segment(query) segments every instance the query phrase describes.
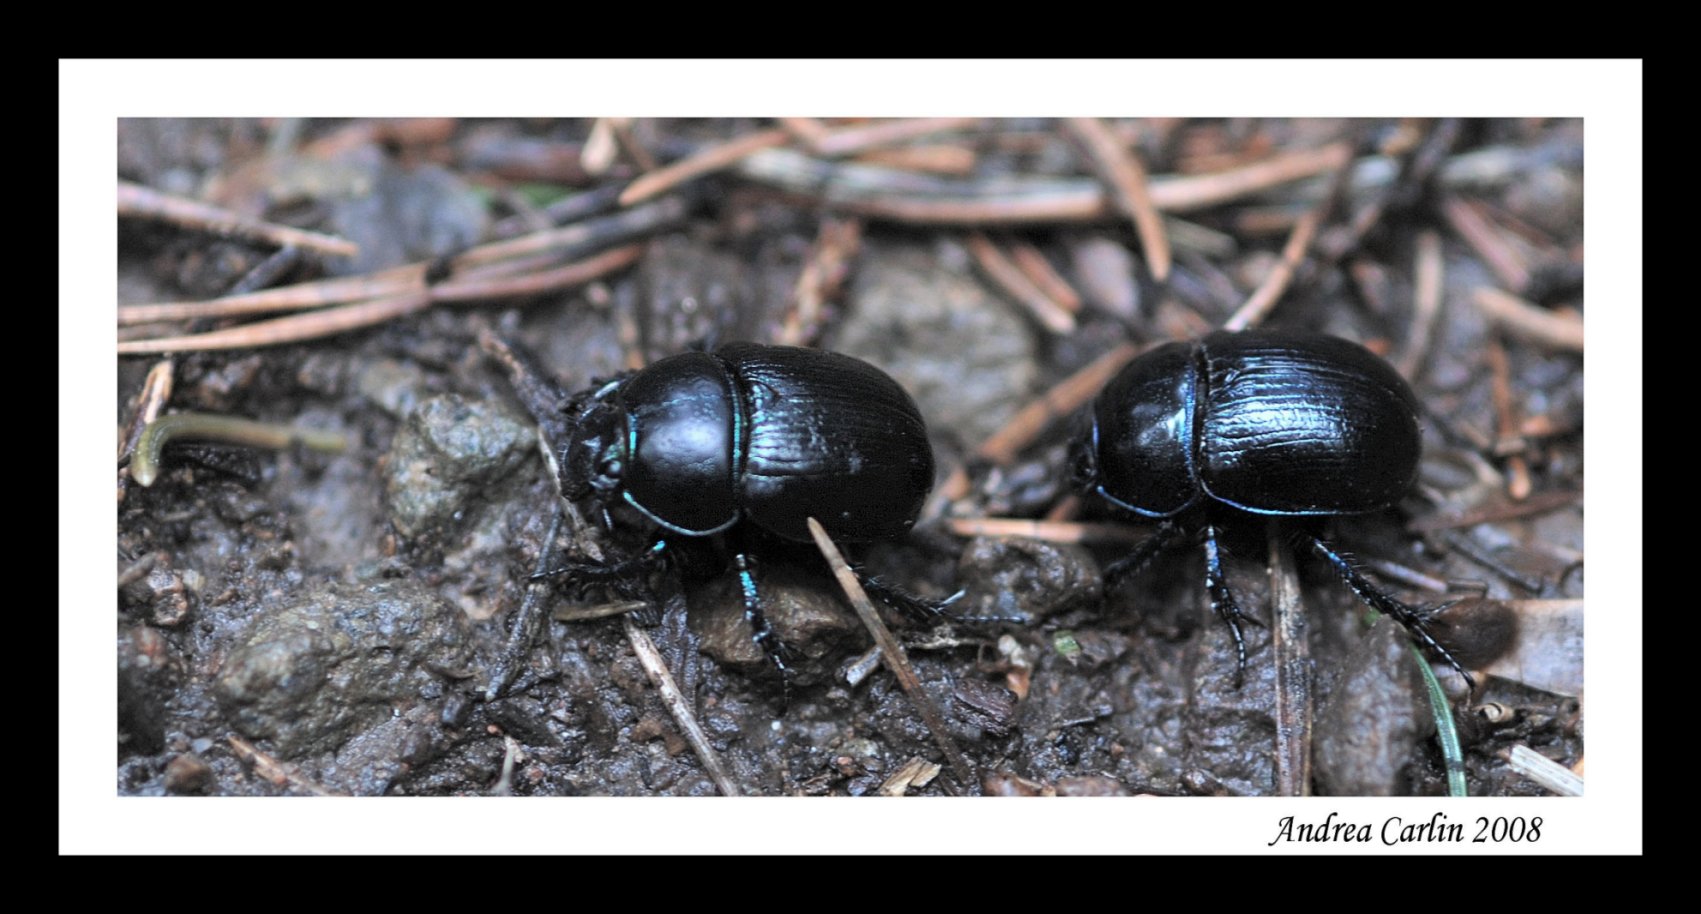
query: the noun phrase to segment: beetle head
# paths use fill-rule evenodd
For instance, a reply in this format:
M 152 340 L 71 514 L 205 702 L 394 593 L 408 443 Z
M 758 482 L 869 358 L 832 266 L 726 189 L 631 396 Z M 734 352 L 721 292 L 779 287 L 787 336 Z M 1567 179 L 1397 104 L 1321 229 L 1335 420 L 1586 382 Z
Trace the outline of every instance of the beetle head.
M 1080 432 L 1072 437 L 1068 453 L 1072 482 L 1077 491 L 1087 492 L 1096 489 L 1099 483 L 1099 473 L 1097 457 L 1098 445 L 1098 430 L 1096 421 L 1092 421 L 1090 427 L 1083 427 Z
M 594 493 L 605 502 L 619 490 L 628 455 L 627 426 L 625 412 L 611 395 L 619 386 L 611 383 L 596 392 L 579 407 L 561 463 L 561 487 L 564 497 L 576 501 Z

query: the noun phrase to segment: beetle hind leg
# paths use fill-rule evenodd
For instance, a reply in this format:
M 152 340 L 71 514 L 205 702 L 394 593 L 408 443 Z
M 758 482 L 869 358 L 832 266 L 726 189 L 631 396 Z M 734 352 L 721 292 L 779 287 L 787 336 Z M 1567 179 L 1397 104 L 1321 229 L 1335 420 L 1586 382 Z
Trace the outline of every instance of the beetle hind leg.
M 1326 560 L 1352 592 L 1369 607 L 1393 618 L 1405 628 L 1415 641 L 1425 646 L 1463 676 L 1473 690 L 1476 685 L 1475 680 L 1451 652 L 1436 639 L 1430 628 L 1431 612 L 1410 606 L 1373 584 L 1359 572 L 1349 557 L 1315 536 L 1308 536 L 1307 540 L 1312 550 Z
M 764 611 L 754 572 L 755 561 L 743 551 L 734 555 L 734 565 L 737 573 L 745 607 L 745 617 L 752 630 L 752 639 L 762 649 L 781 676 L 784 704 L 789 708 L 790 688 L 790 671 L 786 664 L 787 648 L 774 631 Z
M 947 617 L 947 608 L 958 600 L 963 594 L 961 590 L 942 600 L 928 599 L 889 582 L 877 576 L 868 574 L 859 567 L 852 566 L 852 572 L 867 593 L 889 606 L 902 612 L 914 621 L 923 624 L 931 624 Z
M 1158 554 L 1176 543 L 1180 536 L 1181 528 L 1176 523 L 1166 520 L 1158 525 L 1151 536 L 1140 542 L 1130 554 L 1106 567 L 1104 574 L 1104 585 L 1107 592 L 1123 580 L 1136 575 L 1145 569 Z

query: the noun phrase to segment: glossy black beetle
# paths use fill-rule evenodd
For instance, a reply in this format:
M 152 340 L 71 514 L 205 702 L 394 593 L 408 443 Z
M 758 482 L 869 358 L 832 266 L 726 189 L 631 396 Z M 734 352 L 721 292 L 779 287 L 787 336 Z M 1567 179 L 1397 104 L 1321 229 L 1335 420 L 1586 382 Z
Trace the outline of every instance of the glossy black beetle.
M 1392 366 L 1357 344 L 1322 334 L 1262 330 L 1213 333 L 1197 341 L 1164 344 L 1136 358 L 1110 382 L 1094 403 L 1091 430 L 1075 444 L 1077 484 L 1119 508 L 1160 521 L 1155 534 L 1106 571 L 1107 586 L 1139 570 L 1186 531 L 1203 532 L 1207 588 L 1213 609 L 1231 629 L 1237 652 L 1237 685 L 1244 673 L 1246 651 L 1241 622 L 1248 621 L 1225 582 L 1215 517 L 1221 507 L 1255 515 L 1322 516 L 1370 513 L 1393 506 L 1415 483 L 1421 451 L 1417 399 Z M 1469 678 L 1457 660 L 1429 633 L 1428 615 L 1383 592 L 1360 574 L 1345 555 L 1309 533 L 1302 540 L 1329 564 L 1361 601 L 1399 621 L 1412 635 Z
M 667 532 L 643 556 L 612 564 L 572 564 L 546 573 L 583 581 L 619 580 L 660 560 L 669 534 L 701 538 L 732 530 L 744 520 L 786 540 L 811 542 L 805 519 L 814 516 L 835 540 L 861 542 L 897 537 L 912 528 L 934 480 L 934 460 L 923 420 L 913 399 L 888 375 L 863 361 L 837 352 L 733 342 L 712 352 L 691 352 L 669 357 L 572 399 L 570 432 L 560 465 L 562 493 L 572 501 L 592 496 L 603 505 L 624 501 Z M 746 544 L 739 539 L 734 557 L 753 634 L 782 673 L 785 669 L 779 647 L 765 619 Z M 902 609 L 929 614 L 940 607 L 872 578 L 862 577 L 867 589 Z

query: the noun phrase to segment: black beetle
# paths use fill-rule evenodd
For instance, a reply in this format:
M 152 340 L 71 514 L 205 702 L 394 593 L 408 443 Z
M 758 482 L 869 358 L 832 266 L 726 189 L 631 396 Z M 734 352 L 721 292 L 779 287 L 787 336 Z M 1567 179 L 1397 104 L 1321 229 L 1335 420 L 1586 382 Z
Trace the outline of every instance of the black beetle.
M 1418 401 L 1408 385 L 1390 365 L 1359 345 L 1324 334 L 1261 330 L 1213 333 L 1198 341 L 1169 343 L 1146 352 L 1126 366 L 1095 400 L 1090 431 L 1075 442 L 1076 484 L 1119 508 L 1160 522 L 1154 535 L 1106 570 L 1107 585 L 1144 567 L 1155 555 L 1190 530 L 1204 537 L 1207 585 L 1213 609 L 1230 627 L 1237 650 L 1237 685 L 1244 673 L 1246 652 L 1241 623 L 1248 621 L 1225 582 L 1216 516 L 1242 514 L 1301 517 L 1361 514 L 1387 509 L 1409 491 L 1416 478 L 1421 451 Z M 1361 601 L 1398 621 L 1469 680 L 1458 660 L 1429 633 L 1429 614 L 1402 603 L 1368 581 L 1340 551 L 1314 535 L 1304 534 L 1301 541 L 1329 564 Z
M 862 542 L 893 538 L 910 531 L 934 482 L 934 461 L 924 422 L 914 401 L 889 375 L 854 357 L 822 350 L 732 342 L 712 352 L 690 352 L 670 357 L 575 396 L 569 405 L 570 429 L 560 463 L 561 491 L 570 501 L 592 496 L 604 506 L 624 501 L 666 531 L 644 555 L 613 564 L 572 564 L 544 573 L 582 582 L 620 580 L 659 562 L 669 536 L 706 537 L 735 530 L 744 520 L 787 541 L 811 542 L 805 519 L 814 516 L 835 540 Z M 778 645 L 763 614 L 746 537 L 736 537 L 734 558 L 754 636 L 783 674 L 785 668 Z M 904 610 L 927 615 L 942 607 L 875 579 L 859 575 L 868 590 Z

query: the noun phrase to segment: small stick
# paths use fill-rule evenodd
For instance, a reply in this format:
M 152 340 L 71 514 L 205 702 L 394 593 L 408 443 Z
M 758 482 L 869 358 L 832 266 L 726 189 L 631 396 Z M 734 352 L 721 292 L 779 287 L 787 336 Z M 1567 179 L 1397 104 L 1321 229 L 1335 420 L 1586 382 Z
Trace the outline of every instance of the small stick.
M 786 345 L 805 345 L 818 335 L 825 303 L 837 295 L 860 249 L 862 228 L 859 220 L 827 217 L 821 222 L 816 240 L 800 273 L 794 291 L 792 307 L 788 309 L 777 342 Z
M 247 218 L 231 211 L 164 193 L 136 183 L 120 181 L 117 188 L 117 210 L 120 217 L 144 218 L 165 221 L 192 229 L 255 240 L 283 247 L 296 246 L 331 255 L 350 256 L 359 253 L 359 245 L 345 239 Z
M 1307 796 L 1310 792 L 1311 769 L 1312 699 L 1311 666 L 1306 632 L 1307 626 L 1292 552 L 1276 518 L 1270 520 L 1267 531 L 1273 624 L 1272 640 L 1275 657 L 1275 717 L 1276 728 L 1275 777 L 1277 794 L 1281 796 Z
M 1408 341 L 1395 364 L 1401 375 L 1408 380 L 1415 379 L 1427 355 L 1441 312 L 1444 284 L 1444 261 L 1440 236 L 1434 230 L 1425 230 L 1418 234 L 1414 270 L 1414 309 Z
M 1561 490 L 1532 494 L 1521 502 L 1486 505 L 1461 513 L 1437 513 L 1415 518 L 1407 525 L 1412 532 L 1422 533 L 1453 529 L 1541 514 L 1580 502 L 1584 496 L 1582 491 Z
M 259 422 L 228 416 L 197 413 L 178 413 L 158 418 L 149 424 L 138 439 L 130 467 L 131 474 L 139 485 L 151 486 L 158 476 L 160 452 L 168 442 L 175 439 L 211 441 L 274 449 L 282 449 L 298 444 L 321 453 L 340 453 L 347 448 L 347 440 L 337 433 Z
M 1523 445 L 1516 437 L 1517 421 L 1511 382 L 1509 360 L 1502 341 L 1497 337 L 1491 340 L 1487 348 L 1487 359 L 1491 372 L 1491 390 L 1496 419 L 1495 452 L 1510 449 L 1508 445 Z M 1520 453 L 1511 453 L 1506 456 L 1508 495 L 1517 502 L 1529 497 L 1531 485 L 1528 463 Z
M 906 146 L 871 150 L 858 154 L 854 160 L 862 163 L 897 169 L 957 176 L 967 176 L 973 173 L 977 159 L 974 150 L 963 146 L 935 144 L 923 146 Z
M 656 196 L 683 183 L 732 166 L 741 160 L 759 151 L 783 145 L 791 140 L 791 135 L 785 130 L 777 128 L 759 131 L 708 147 L 685 159 L 641 176 L 633 181 L 619 197 L 620 206 L 629 206 Z
M 1160 283 L 1167 281 L 1171 263 L 1171 250 L 1162 220 L 1147 189 L 1148 179 L 1146 171 L 1134 151 L 1097 118 L 1078 117 L 1065 119 L 1064 124 L 1083 146 L 1093 170 L 1110 189 L 1117 209 L 1132 220 L 1153 277 Z
M 562 605 L 555 608 L 551 614 L 551 618 L 565 622 L 578 622 L 630 613 L 644 608 L 651 604 L 644 601 L 626 600 L 584 606 Z
M 277 786 L 292 786 L 318 796 L 337 796 L 341 794 L 327 789 L 299 774 L 295 767 L 278 761 L 240 737 L 229 735 L 227 740 L 240 760 L 252 766 L 257 774 Z
M 824 154 L 820 144 L 830 135 L 830 128 L 816 118 L 802 117 L 780 117 L 775 120 L 784 129 L 813 153 L 819 155 Z
M 660 693 L 662 701 L 722 795 L 731 797 L 742 796 L 743 792 L 727 771 L 692 713 L 688 703 L 675 682 L 660 653 L 646 632 L 628 614 L 623 617 L 624 630 L 645 672 Z
M 1123 342 L 1053 387 L 1037 400 L 1024 407 L 1004 426 L 985 440 L 977 450 L 978 455 L 999 464 L 1007 464 L 1056 418 L 1073 413 L 1090 400 L 1141 350 L 1133 344 Z
M 929 118 L 898 119 L 831 130 L 814 145 L 819 154 L 830 157 L 842 156 L 880 146 L 888 145 L 931 134 L 973 128 L 980 124 L 980 118 L 964 117 L 937 117 Z
M 1509 767 L 1555 793 L 1564 796 L 1582 796 L 1584 791 L 1584 780 L 1580 775 L 1522 744 L 1512 746 L 1506 757 Z
M 1473 290 L 1473 301 L 1492 321 L 1514 335 L 1533 343 L 1567 351 L 1582 352 L 1584 347 L 1584 326 L 1582 318 L 1572 313 L 1550 311 L 1519 297 L 1495 288 L 1484 286 Z
M 1074 315 L 1060 308 L 1036 285 L 988 238 L 979 231 L 968 235 L 968 247 L 982 270 L 1012 298 L 1028 309 L 1042 325 L 1052 332 L 1061 335 L 1071 333 L 1075 327 Z
M 1027 241 L 1013 240 L 1007 246 L 1010 254 L 1017 266 L 1030 281 L 1039 288 L 1054 305 L 1071 314 L 1079 313 L 1082 302 L 1080 294 L 1076 292 L 1066 279 L 1059 275 L 1042 253 Z
M 1328 205 L 1328 201 L 1324 201 L 1311 210 L 1296 224 L 1285 245 L 1280 260 L 1265 279 L 1242 306 L 1223 324 L 1223 329 L 1231 331 L 1243 330 L 1256 325 L 1268 314 L 1287 287 L 1304 258 Z
M 964 536 L 1009 536 L 1064 543 L 1135 543 L 1146 539 L 1145 535 L 1133 527 L 1115 524 L 984 517 L 980 518 L 950 518 L 946 523 L 951 532 Z
M 1529 269 L 1522 256 L 1503 239 L 1484 216 L 1462 199 L 1450 196 L 1442 201 L 1442 212 L 1449 225 L 1483 260 L 1504 287 L 1521 292 L 1526 288 L 1530 279 Z
M 797 151 L 773 149 L 748 157 L 738 168 L 745 177 L 823 201 L 845 211 L 916 224 L 991 224 L 1099 222 L 1114 213 L 1102 186 L 1095 180 L 1016 177 L 990 182 L 936 178 L 876 166 L 820 160 Z M 1351 146 L 1340 142 L 1319 149 L 1283 154 L 1255 164 L 1211 175 L 1154 177 L 1148 185 L 1153 206 L 1164 212 L 1179 212 L 1216 206 L 1276 186 L 1342 167 L 1351 161 Z
M 965 783 L 973 782 L 973 771 L 947 732 L 943 719 L 917 678 L 902 646 L 880 619 L 855 575 L 818 521 L 810 516 L 807 523 L 812 536 L 852 605 L 880 648 L 885 662 L 915 706 L 959 779 Z

